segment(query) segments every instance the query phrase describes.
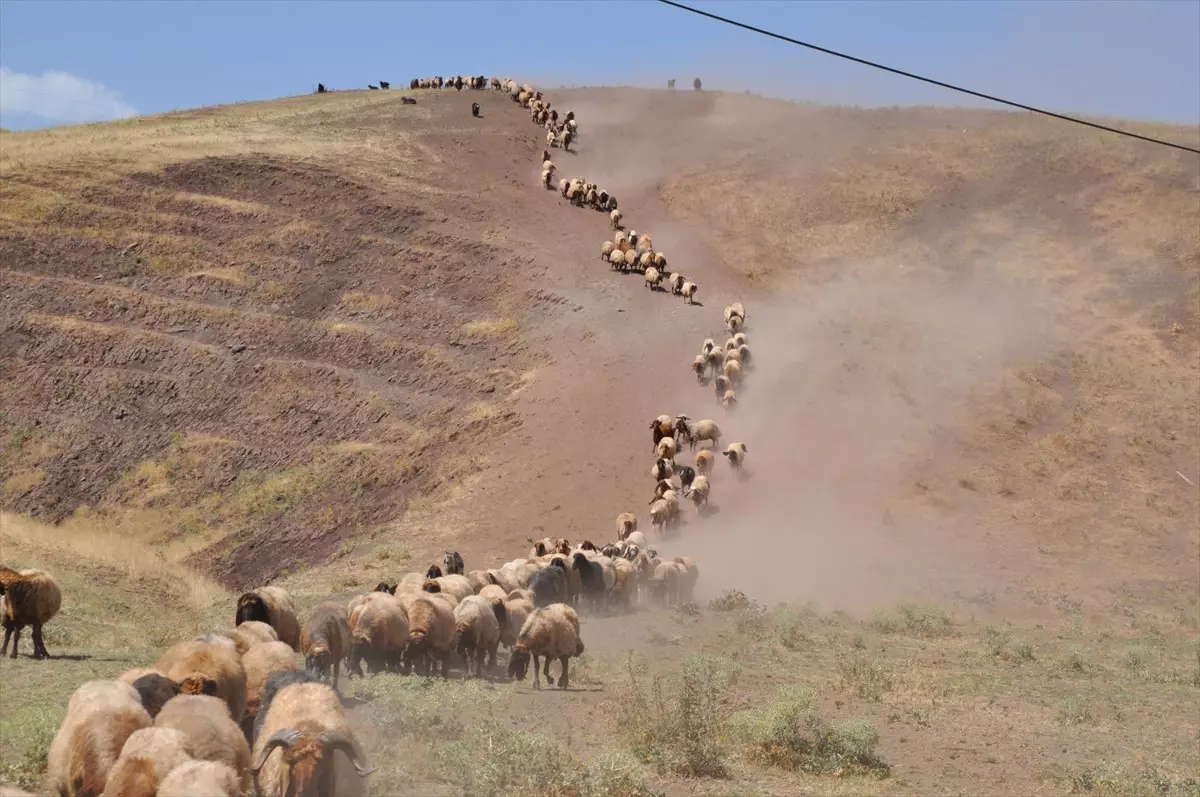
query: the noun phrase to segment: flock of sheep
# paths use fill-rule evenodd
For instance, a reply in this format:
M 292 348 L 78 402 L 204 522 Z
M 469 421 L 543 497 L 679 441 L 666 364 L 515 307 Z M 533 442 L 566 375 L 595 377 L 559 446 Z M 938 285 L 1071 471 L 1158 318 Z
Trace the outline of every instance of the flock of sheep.
M 691 601 L 700 571 L 688 556 L 663 559 L 639 529 L 636 513 L 617 515 L 615 541 L 604 545 L 547 538 L 533 542 L 529 554 L 492 569 L 467 570 L 459 552 L 447 552 L 441 562 L 343 602 L 329 600 L 311 609 L 303 623 L 287 590 L 265 586 L 239 596 L 232 629 L 179 642 L 168 648 L 151 667 L 131 670 L 112 680 L 87 681 L 74 692 L 48 754 L 48 776 L 56 793 L 68 797 L 168 797 L 188 795 L 246 795 L 253 783 L 258 795 L 362 795 L 369 768 L 336 688 L 345 666 L 347 678 L 385 671 L 447 677 L 452 662 L 469 678 L 494 671 L 500 645 L 508 649 L 507 676 L 524 681 L 531 666 L 537 690 L 542 678 L 565 689 L 569 682 L 569 660 L 584 653 L 578 613 L 627 611 L 650 601 L 669 606 Z M 715 420 L 663 415 L 652 420 L 654 494 L 648 507 L 652 528 L 665 539 L 680 519 L 680 495 L 702 511 L 710 495 L 715 455 L 723 434 Z M 0 618 L 15 659 L 22 628 L 32 627 L 34 658 L 48 658 L 41 629 L 61 608 L 61 591 L 43 570 L 14 571 L 0 566 Z M 741 378 L 740 364 L 750 365 L 741 302 L 726 308 L 725 319 L 732 336 L 723 348 L 707 339 L 695 365 L 699 380 L 715 375 L 719 397 L 728 408 Z M 605 244 L 604 255 L 615 266 L 642 267 L 652 288 L 666 265 L 665 255 L 652 249 L 650 236 L 631 232 Z M 530 86 L 492 79 L 492 87 L 508 91 L 567 147 L 577 129 L 573 113 L 562 119 Z M 564 197 L 609 211 L 615 229 L 621 221 L 615 198 L 576 177 L 563 189 Z M 739 473 L 746 457 L 746 445 L 735 441 L 721 452 Z M 666 277 L 674 292 L 691 300 L 697 288 L 678 273 Z M 684 444 L 693 450 L 705 443 L 688 467 L 675 460 Z M 555 169 L 544 151 L 543 183 Z M 434 78 L 413 87 L 442 87 L 442 78 Z M 554 660 L 562 665 L 557 680 L 549 672 Z M 473 89 L 487 86 L 481 78 L 468 80 Z

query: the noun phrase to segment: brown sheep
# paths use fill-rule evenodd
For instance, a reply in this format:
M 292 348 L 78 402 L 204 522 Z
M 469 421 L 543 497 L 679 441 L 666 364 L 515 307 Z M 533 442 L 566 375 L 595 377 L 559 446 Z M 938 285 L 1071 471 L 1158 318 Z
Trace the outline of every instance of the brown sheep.
M 349 615 L 345 606 L 335 602 L 326 602 L 314 607 L 301 635 L 301 648 L 305 658 L 305 668 L 325 678 L 332 676 L 331 684 L 336 686 L 340 673 L 341 662 L 348 652 L 350 640 Z
M 550 684 L 555 683 L 549 672 L 550 663 L 555 659 L 561 660 L 562 672 L 558 682 L 559 688 L 566 689 L 568 685 L 568 661 L 570 657 L 583 655 L 584 647 L 580 634 L 578 616 L 574 609 L 561 602 L 535 610 L 526 620 L 510 655 L 509 675 L 517 680 L 524 680 L 532 657 L 535 690 L 541 688 L 538 663 L 538 657 L 545 657 L 544 673 Z
M 447 664 L 455 642 L 455 623 L 453 610 L 448 603 L 429 595 L 414 597 L 407 605 L 409 625 L 408 641 L 405 648 L 406 668 L 410 664 L 416 664 L 418 674 L 433 675 L 435 667 L 430 666 L 440 662 L 442 677 L 448 677 Z
M 186 749 L 186 737 L 179 731 L 167 728 L 150 727 L 139 730 L 130 735 L 123 746 L 120 755 L 108 775 L 103 797 L 156 797 L 160 782 L 176 767 L 192 760 Z
M 454 610 L 455 628 L 457 636 L 457 649 L 464 662 L 468 677 L 472 672 L 473 661 L 475 677 L 482 677 L 486 655 L 488 670 L 495 667 L 501 627 L 507 622 L 507 613 L 504 600 L 473 595 L 459 603 Z
M 32 626 L 33 649 L 33 659 L 44 659 L 50 657 L 43 641 L 42 629 L 58 612 L 61 607 L 61 589 L 47 572 L 35 569 L 16 571 L 0 566 L 0 624 L 4 629 L 4 640 L 0 655 L 7 652 L 11 636 L 13 645 L 10 658 L 17 658 L 21 631 L 27 626 Z
M 289 797 L 314 794 L 360 797 L 365 792 L 363 778 L 372 771 L 365 766 L 365 757 L 354 735 L 336 692 L 324 683 L 303 682 L 287 684 L 273 693 L 256 736 L 252 771 L 260 797 Z M 271 755 L 278 748 L 281 755 Z
M 184 694 L 169 701 L 155 721 L 155 727 L 173 729 L 182 733 L 186 739 L 186 750 L 193 759 L 220 762 L 232 768 L 238 775 L 244 790 L 249 788 L 250 749 L 242 730 L 230 716 L 226 705 L 217 698 L 206 695 L 190 695 Z
M 71 696 L 66 714 L 50 746 L 47 756 L 48 781 L 53 791 L 61 797 L 98 797 L 102 794 L 110 771 L 117 760 L 126 741 L 135 731 L 152 726 L 152 720 L 139 701 L 137 693 L 131 685 L 115 681 L 91 681 L 81 685 Z
M 373 673 L 385 670 L 400 670 L 402 654 L 407 643 L 409 629 L 408 618 L 404 603 L 409 599 L 414 599 L 417 595 L 407 594 L 397 597 L 382 593 L 371 593 L 365 601 L 355 609 L 350 618 L 351 642 L 347 665 L 351 674 L 364 677 L 361 663 L 365 658 Z
M 264 622 L 258 621 L 247 621 L 238 625 L 230 634 L 240 655 L 244 655 L 249 648 L 258 643 L 263 642 L 279 641 L 280 637 L 274 627 Z
M 200 795 L 207 797 L 244 797 L 245 793 L 238 781 L 237 773 L 227 766 L 218 762 L 206 761 L 189 761 L 173 769 L 159 785 L 156 797 L 196 797 Z
M 182 695 L 210 695 L 220 698 L 227 706 L 231 717 L 240 722 L 246 706 L 246 678 L 241 659 L 233 650 L 217 645 L 192 640 L 178 643 L 168 648 L 154 665 L 154 669 L 179 684 Z
M 618 515 L 616 520 L 618 536 L 618 540 L 625 540 L 631 533 L 636 532 L 638 528 L 636 515 L 632 513 L 626 512 Z
M 271 642 L 263 642 L 252 646 L 241 658 L 246 676 L 247 696 L 246 708 L 242 723 L 244 732 L 250 730 L 258 713 L 263 695 L 263 690 L 268 679 L 277 672 L 300 670 L 296 662 L 296 654 L 286 643 L 276 640 Z
M 711 449 L 703 449 L 696 454 L 694 463 L 697 474 L 706 475 L 710 473 L 715 459 L 715 457 Z
M 138 668 L 128 671 L 117 677 L 118 681 L 131 685 L 138 693 L 140 702 L 152 718 L 156 717 L 166 702 L 180 693 L 179 685 L 158 671 L 147 668 Z
M 295 650 L 299 651 L 301 629 L 293 602 L 289 593 L 278 586 L 267 586 L 245 593 L 239 597 L 235 619 L 235 627 L 247 621 L 258 621 L 266 623 L 275 628 L 280 640 L 290 645 Z

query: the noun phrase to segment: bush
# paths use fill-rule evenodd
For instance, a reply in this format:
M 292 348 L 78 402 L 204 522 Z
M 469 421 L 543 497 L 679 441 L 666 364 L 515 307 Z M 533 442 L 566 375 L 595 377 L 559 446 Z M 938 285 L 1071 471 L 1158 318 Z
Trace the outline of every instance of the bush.
M 856 718 L 832 726 L 813 711 L 814 693 L 807 687 L 792 685 L 780 688 L 769 705 L 763 708 L 738 712 L 727 721 L 730 732 L 744 744 L 746 756 L 753 761 L 790 770 L 798 770 L 814 774 L 870 774 L 886 776 L 890 768 L 874 754 L 879 738 L 877 730 L 868 720 Z
M 754 604 L 744 593 L 739 590 L 726 590 L 717 597 L 710 601 L 709 608 L 715 611 L 722 612 L 726 612 L 749 608 Z
M 1153 766 L 1147 766 L 1135 771 L 1119 763 L 1105 762 L 1080 772 L 1072 778 L 1072 794 L 1092 794 L 1101 797 L 1197 797 L 1200 793 L 1200 781 L 1193 777 L 1178 778 Z
M 892 688 L 893 680 L 889 672 L 861 654 L 841 654 L 836 661 L 845 687 L 853 689 L 855 694 L 860 698 L 876 702 L 880 700 L 883 694 Z
M 900 603 L 894 611 L 877 613 L 870 622 L 871 628 L 886 633 L 904 633 L 929 638 L 953 636 L 955 632 L 951 618 L 941 607 L 911 603 Z
M 651 763 L 661 772 L 697 777 L 726 777 L 725 751 L 721 733 L 723 702 L 738 678 L 738 667 L 729 660 L 704 654 L 692 654 L 685 659 L 678 679 L 673 684 L 661 677 L 655 677 L 648 694 L 631 667 L 624 692 L 612 703 L 618 727 L 639 759 Z

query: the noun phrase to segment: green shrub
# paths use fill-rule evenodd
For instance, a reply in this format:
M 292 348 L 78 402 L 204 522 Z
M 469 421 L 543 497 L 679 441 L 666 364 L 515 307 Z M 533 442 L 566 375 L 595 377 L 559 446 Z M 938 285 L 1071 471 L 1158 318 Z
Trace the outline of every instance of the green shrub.
M 953 623 L 946 611 L 940 607 L 913 603 L 900 603 L 894 611 L 877 613 L 870 622 L 871 627 L 883 633 L 902 633 L 929 638 L 945 637 L 954 635 Z

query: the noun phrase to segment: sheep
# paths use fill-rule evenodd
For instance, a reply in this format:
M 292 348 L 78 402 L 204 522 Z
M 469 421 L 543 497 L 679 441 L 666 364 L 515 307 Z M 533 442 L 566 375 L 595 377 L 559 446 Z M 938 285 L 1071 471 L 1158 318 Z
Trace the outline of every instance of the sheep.
M 546 169 L 541 172 L 541 181 L 544 187 L 548 190 L 552 189 L 552 185 L 553 171 Z
M 130 685 L 137 691 L 140 702 L 152 719 L 156 717 L 166 703 L 180 693 L 179 685 L 161 673 L 149 668 L 137 668 L 121 674 L 116 680 Z
M 486 653 L 488 670 L 495 668 L 501 626 L 508 621 L 504 600 L 495 600 L 473 595 L 461 602 L 454 610 L 455 628 L 457 636 L 457 648 L 466 668 L 467 676 L 471 674 L 471 662 L 474 658 L 474 675 L 482 678 Z
M 740 318 L 744 321 L 746 316 L 744 307 L 740 301 L 727 306 L 724 311 L 724 317 L 727 323 L 729 322 L 732 317 L 736 316 Z
M 651 522 L 653 527 L 660 537 L 665 536 L 665 530 L 672 519 L 672 513 L 670 503 L 662 498 L 652 503 L 649 511 Z
M 418 674 L 433 674 L 436 664 L 440 661 L 442 678 L 448 677 L 447 660 L 453 648 L 455 639 L 455 624 L 453 611 L 448 604 L 428 596 L 416 596 L 407 605 L 409 628 L 408 640 L 405 649 L 406 669 L 412 662 L 418 666 Z
M 640 548 L 645 548 L 648 543 L 643 533 L 639 531 L 636 531 L 629 534 L 624 540 L 627 544 L 639 547 Z
M 638 266 L 644 273 L 653 268 L 653 253 L 649 251 L 642 251 L 638 256 Z M 653 269 L 660 274 L 660 281 L 662 277 L 662 272 L 658 269 Z
M 696 375 L 697 381 L 702 383 L 706 380 L 707 366 L 707 357 L 703 354 L 697 354 L 692 364 L 692 369 Z
M 291 682 L 283 678 L 275 690 L 269 682 L 270 700 L 264 707 L 263 723 L 256 731 L 252 771 L 258 795 L 265 797 L 290 797 L 294 795 L 327 794 L 342 797 L 361 797 L 365 790 L 363 780 L 373 770 L 367 767 L 365 756 L 355 737 L 336 692 L 326 684 L 318 682 Z M 280 756 L 271 755 L 276 748 L 280 749 Z
M 681 575 L 679 586 L 682 601 L 691 602 L 693 598 L 694 587 L 698 580 L 699 572 L 698 568 L 693 560 L 688 556 L 674 558 L 674 562 L 683 566 L 685 571 L 679 575 Z
M 695 481 L 697 474 L 693 467 L 684 466 L 679 469 L 679 475 L 682 488 L 685 496 L 689 493 Z
M 739 360 L 745 367 L 750 368 L 751 364 L 751 352 L 749 348 L 746 344 L 740 344 L 737 350 L 739 356 Z
M 685 281 L 683 273 L 675 272 L 670 274 L 667 279 L 673 295 L 680 295 L 682 287 Z
M 300 671 L 295 659 L 296 654 L 287 644 L 277 641 L 258 643 L 245 652 L 242 658 L 243 667 L 246 674 L 247 690 L 246 708 L 243 719 L 243 728 L 249 738 L 256 717 L 260 708 L 264 689 L 267 682 L 275 673 L 287 671 Z
M 475 593 L 470 581 L 461 575 L 446 575 L 432 579 L 439 587 L 439 592 L 452 596 L 458 602 Z M 424 586 L 425 591 L 430 591 L 428 582 Z
M 736 333 L 744 324 L 744 320 L 740 315 L 732 315 L 727 322 L 730 333 Z
M 664 497 L 668 491 L 673 491 L 674 487 L 673 483 L 669 480 L 665 479 L 659 481 L 656 486 L 653 497 L 649 503 L 652 504 L 657 500 Z
M 137 691 L 127 683 L 100 680 L 86 682 L 73 693 L 69 701 L 66 714 L 52 741 L 47 754 L 48 781 L 53 791 L 62 797 L 98 797 L 103 791 L 110 771 L 117 760 L 125 742 L 135 731 L 152 726 L 152 720 L 139 701 Z
M 237 644 L 231 637 L 224 634 L 210 633 L 205 633 L 192 638 L 192 641 L 196 641 L 223 646 L 230 650 L 240 654 Z
M 721 400 L 722 406 L 731 411 L 737 404 L 736 392 L 733 390 L 726 390 Z
M 743 332 L 738 332 L 732 338 L 739 347 L 747 344 L 747 335 Z
M 614 250 L 615 246 L 612 241 L 605 241 L 602 246 L 601 251 L 601 259 L 608 259 Z
M 178 642 L 166 650 L 154 664 L 153 668 L 180 685 L 181 696 L 194 695 L 210 695 L 221 699 L 227 707 L 230 715 L 239 722 L 244 712 L 246 703 L 246 678 L 241 659 L 234 651 L 218 645 L 193 641 Z
M 674 474 L 674 467 L 672 461 L 664 458 L 658 458 L 652 468 L 651 473 L 656 482 L 671 478 Z
M 612 270 L 621 269 L 623 272 L 625 264 L 625 253 L 618 249 L 610 253 L 609 260 Z
M 710 490 L 709 478 L 705 475 L 697 475 L 694 480 L 690 488 L 690 494 L 694 503 L 697 508 L 707 504 Z
M 708 475 L 711 471 L 715 458 L 711 449 L 704 449 L 696 453 L 694 463 L 697 474 Z
M 583 590 L 583 594 L 591 601 L 594 608 L 599 609 L 604 608 L 607 602 L 607 586 L 605 582 L 604 570 L 601 564 L 591 559 L 584 552 L 580 551 L 572 555 L 571 569 L 578 571 Z
M 661 271 L 663 271 L 667 264 L 667 260 L 662 252 L 656 252 L 653 256 L 653 265 Z
M 235 627 L 230 635 L 234 642 L 239 655 L 244 655 L 247 650 L 255 644 L 261 642 L 280 641 L 278 633 L 271 625 L 260 621 L 247 621 Z
M 645 285 L 651 290 L 657 290 L 661 279 L 661 275 L 656 268 L 650 267 L 645 270 Z
M 220 762 L 230 767 L 237 773 L 244 789 L 250 787 L 248 772 L 250 761 L 250 749 L 243 731 L 230 716 L 225 704 L 217 698 L 205 695 L 190 695 L 184 694 L 170 701 L 155 720 L 155 727 L 175 729 L 185 736 L 185 749 L 193 759 Z
M 325 602 L 314 608 L 302 633 L 301 646 L 305 659 L 305 668 L 326 678 L 332 676 L 331 684 L 336 685 L 340 674 L 341 661 L 349 651 L 350 640 L 349 617 L 346 607 L 338 602 Z
M 702 349 L 702 354 L 706 356 L 715 348 L 715 341 L 710 338 L 705 340 Z
M 487 572 L 484 570 L 473 570 L 466 573 L 466 578 L 475 592 L 479 593 L 482 588 L 491 583 L 487 577 Z
M 726 391 L 728 390 L 728 381 L 724 375 L 718 375 L 714 382 L 714 391 L 718 401 L 722 400 Z
M 364 677 L 361 663 L 365 658 L 373 673 L 377 673 L 386 669 L 399 670 L 402 664 L 401 658 L 408 641 L 409 631 L 408 616 L 400 599 L 384 594 L 372 593 L 364 603 L 355 609 L 350 618 L 351 640 L 347 665 L 349 674 Z
M 300 626 L 290 594 L 282 588 L 275 586 L 267 586 L 242 594 L 238 600 L 235 627 L 247 621 L 262 621 L 274 627 L 280 639 L 299 652 L 300 638 Z
M 729 352 L 736 349 L 738 345 L 736 341 L 732 336 L 726 342 L 724 346 L 727 356 Z
M 569 151 L 569 147 L 573 137 L 573 134 L 570 129 L 564 129 L 561 134 L 561 146 L 565 151 Z
M 717 348 L 713 348 L 707 353 L 708 361 L 711 371 L 715 375 L 717 373 L 724 361 L 724 353 L 723 349 Z
M 660 562 L 655 568 L 650 587 L 651 593 L 667 607 L 678 604 L 680 580 L 686 570 L 683 565 L 676 562 Z
M 181 732 L 169 728 L 147 727 L 136 731 L 127 738 L 115 763 L 109 771 L 102 797 L 156 797 L 159 784 L 174 768 L 192 760 L 186 749 L 187 738 Z
M 619 209 L 614 208 L 610 214 L 610 220 L 612 229 L 616 230 L 620 229 L 620 223 L 622 218 L 622 214 Z M 612 198 L 610 196 L 610 203 L 612 202 Z
M 586 190 L 584 200 L 585 204 L 592 206 L 596 204 L 599 195 L 595 188 L 590 188 Z
M 637 589 L 637 572 L 630 561 L 625 558 L 616 558 L 612 561 L 615 575 L 615 581 L 611 596 L 612 601 L 627 610 L 631 608 L 632 602 L 636 595 Z
M 693 423 L 688 423 L 686 427 L 690 442 L 689 447 L 693 451 L 701 442 L 710 441 L 713 447 L 718 446 L 722 432 L 716 422 L 710 419 L 704 419 Z
M 744 463 L 745 456 L 748 450 L 743 442 L 735 442 L 730 444 L 722 454 L 728 458 L 731 467 L 735 470 L 741 470 Z
M 443 572 L 440 565 L 436 564 L 430 565 L 425 574 L 425 580 L 427 581 L 437 579 L 443 577 Z M 425 582 L 422 582 L 422 587 L 425 587 Z
M 727 359 L 723 367 L 723 372 L 731 387 L 737 387 L 741 381 L 741 367 L 739 362 L 735 359 Z
M 530 588 L 533 593 L 533 603 L 536 608 L 560 602 L 567 602 L 569 589 L 566 568 L 557 564 L 552 564 L 534 575 L 530 583 Z
M 725 363 L 727 364 L 731 362 L 737 362 L 740 368 L 740 362 L 741 354 L 738 349 L 735 348 L 730 350 L 726 350 L 725 357 Z
M 681 288 L 680 293 L 686 300 L 688 304 L 695 304 L 694 298 L 698 288 L 695 282 L 685 281 Z
M 636 514 L 625 512 L 618 515 L 616 519 L 617 534 L 619 540 L 626 540 L 638 527 Z
M 551 660 L 561 660 L 562 672 L 557 684 L 562 689 L 566 689 L 569 682 L 569 658 L 581 656 L 585 648 L 580 634 L 578 616 L 571 607 L 560 603 L 535 610 L 526 620 L 519 634 L 509 661 L 508 674 L 516 680 L 524 681 L 532 658 L 535 690 L 541 690 L 538 657 L 545 657 L 544 674 L 550 683 L 555 684 L 549 672 Z
M 175 767 L 159 784 L 156 797 L 195 797 L 200 794 L 206 797 L 244 797 L 245 793 L 239 784 L 236 772 L 227 766 L 218 762 L 192 760 Z
M 677 450 L 677 445 L 674 437 L 666 436 L 659 440 L 656 447 L 656 451 L 659 459 L 674 460 Z
M 529 615 L 533 613 L 536 608 L 530 598 L 519 596 L 515 593 L 509 595 L 505 602 L 505 606 L 507 621 L 501 627 L 501 643 L 510 650 L 515 645 L 521 629 Z
M 49 654 L 45 646 L 42 633 L 43 626 L 57 615 L 61 607 L 61 590 L 53 578 L 43 570 L 28 569 L 17 572 L 6 567 L 0 567 L 0 624 L 4 629 L 4 640 L 0 656 L 7 652 L 11 636 L 13 645 L 10 658 L 17 659 L 21 631 L 27 626 L 32 626 L 33 658 L 39 660 L 49 658 Z

